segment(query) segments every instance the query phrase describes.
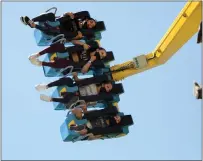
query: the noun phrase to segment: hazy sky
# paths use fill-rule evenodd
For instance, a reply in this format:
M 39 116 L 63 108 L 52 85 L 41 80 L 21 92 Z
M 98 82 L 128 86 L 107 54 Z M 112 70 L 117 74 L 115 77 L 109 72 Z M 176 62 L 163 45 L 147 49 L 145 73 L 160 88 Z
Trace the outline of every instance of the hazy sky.
M 54 6 L 58 8 L 57 16 L 69 11 L 74 12 L 88 10 L 92 16 L 98 20 L 104 20 L 107 30 L 102 33 L 102 39 L 101 43 L 104 48 L 113 51 L 116 59 L 112 65 L 124 62 L 130 60 L 134 57 L 151 52 L 155 47 L 180 11 L 186 2 L 155 2 L 151 3 L 147 2 L 117 3 L 106 2 L 100 3 L 87 3 L 53 2 L 47 3 L 37 2 L 33 3 L 20 2 L 16 3 L 12 2 L 3 2 L 3 47 L 2 66 L 3 70 L 2 127 L 2 149 L 2 159 L 6 160 L 41 159 L 85 159 L 89 160 L 98 159 L 149 159 L 153 160 L 164 159 L 201 160 L 201 103 L 192 96 L 193 79 L 200 82 L 201 76 L 201 46 L 196 44 L 196 35 L 165 64 L 161 66 L 137 75 L 132 76 L 122 81 L 125 91 L 120 97 L 119 107 L 123 113 L 132 115 L 135 123 L 130 129 L 130 133 L 124 137 L 116 139 L 78 142 L 74 143 L 62 141 L 59 129 L 65 118 L 67 111 L 54 111 L 52 103 L 42 102 L 39 98 L 39 93 L 34 89 L 34 85 L 43 82 L 48 82 L 57 79 L 44 77 L 42 68 L 34 66 L 28 61 L 28 56 L 43 49 L 43 47 L 38 47 L 35 42 L 33 30 L 23 25 L 19 20 L 20 16 L 29 15 L 31 18 Z M 54 89 L 51 89 L 43 93 L 51 95 Z

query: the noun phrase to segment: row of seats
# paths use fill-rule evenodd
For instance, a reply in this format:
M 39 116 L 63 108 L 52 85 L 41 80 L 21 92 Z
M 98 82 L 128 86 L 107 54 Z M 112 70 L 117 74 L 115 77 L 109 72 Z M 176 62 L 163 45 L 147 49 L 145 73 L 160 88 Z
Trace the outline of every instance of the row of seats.
M 66 142 L 74 142 L 84 140 L 88 139 L 87 138 L 72 130 L 70 130 L 70 126 L 74 124 L 80 125 L 83 124 L 87 123 L 87 119 L 78 120 L 75 115 L 74 115 L 70 112 L 69 111 L 64 122 L 61 126 L 60 129 L 62 140 Z M 37 29 L 35 29 L 34 34 L 35 39 L 38 46 L 48 46 L 54 43 L 63 42 L 66 46 L 70 46 L 74 45 L 69 42 L 68 43 L 64 41 L 64 36 L 62 35 L 58 35 L 54 37 L 46 34 Z M 113 95 L 113 99 L 111 102 L 107 102 L 103 100 L 99 100 L 97 104 L 92 106 L 88 106 L 88 108 L 96 108 L 105 109 L 110 104 L 118 109 L 118 103 L 120 99 L 119 95 L 125 92 L 124 91 L 122 84 L 120 82 L 120 90 L 118 94 L 111 94 Z M 72 72 L 71 68 L 67 69 L 58 69 L 44 66 L 43 69 L 45 77 L 58 77 L 71 76 L 71 72 Z M 110 64 L 106 62 L 105 67 L 106 68 L 96 69 L 92 68 L 89 72 L 84 75 L 91 75 L 95 77 L 105 75 L 103 74 L 108 75 L 108 76 L 114 84 L 115 83 L 112 79 L 110 71 Z M 64 92 L 73 92 L 78 90 L 78 87 L 58 86 L 54 92 L 53 91 L 52 97 L 61 97 L 61 93 Z M 124 136 L 128 134 L 129 132 L 129 128 L 128 126 L 124 126 L 123 128 L 122 126 L 122 132 L 118 133 L 114 133 L 108 134 L 103 135 L 102 139 L 114 138 Z M 50 54 L 46 54 L 44 61 L 48 62 L 53 60 L 57 58 L 65 58 L 69 56 L 69 52 L 61 53 L 58 52 Z M 97 21 L 97 27 L 95 32 L 95 36 L 94 40 L 96 41 L 100 41 L 102 37 L 100 33 L 106 30 L 106 29 L 105 25 L 103 21 L 99 21 L 98 23 Z M 74 105 L 70 107 L 68 107 L 64 104 L 56 102 L 54 102 L 53 105 L 54 106 L 54 110 L 67 110 L 72 108 L 76 106 L 77 105 Z M 52 26 L 58 26 L 60 22 L 47 22 Z M 79 73 L 79 76 L 83 74 L 80 73 L 81 69 L 73 69 Z M 69 70 L 69 74 L 62 72 L 65 70 Z M 80 41 L 87 42 L 88 42 L 87 38 Z M 120 116 L 124 116 L 124 113 L 120 112 L 119 113 Z M 42 21 L 39 25 L 43 25 Z
M 71 74 L 71 72 L 68 73 L 70 74 L 65 74 L 60 70 L 62 69 L 53 68 L 45 66 L 43 66 L 43 69 L 45 77 L 57 77 L 68 76 L 66 75 L 70 76 Z M 63 53 L 55 52 L 57 53 L 47 54 L 44 60 L 46 62 L 52 61 L 57 58 L 66 58 L 70 55 L 69 54 L 68 52 Z M 110 71 L 110 67 L 109 63 L 106 63 L 105 66 L 105 68 L 99 69 L 90 69 L 90 71 L 85 75 L 100 75 L 104 73 L 106 73 Z M 74 69 L 74 71 L 77 71 L 79 75 L 83 75 L 80 71 L 82 70 L 80 69 Z
M 47 46 L 51 45 L 54 41 L 64 38 L 64 36 L 62 35 L 57 35 L 56 37 L 48 35 L 44 33 L 39 30 L 35 29 L 37 30 L 34 30 L 34 35 L 36 42 L 38 46 Z M 94 40 L 100 40 L 102 39 L 101 32 L 105 31 L 106 29 L 105 25 L 103 21 L 99 21 L 98 23 L 97 21 L 97 28 L 95 33 L 94 31 Z M 60 23 L 58 21 L 54 22 L 47 21 L 48 24 L 54 27 L 59 26 Z M 83 42 L 87 42 L 90 40 L 88 40 L 84 38 L 85 39 L 82 39 Z M 40 22 L 39 25 L 44 25 L 43 22 Z M 72 45 L 72 43 L 67 43 L 67 45 Z

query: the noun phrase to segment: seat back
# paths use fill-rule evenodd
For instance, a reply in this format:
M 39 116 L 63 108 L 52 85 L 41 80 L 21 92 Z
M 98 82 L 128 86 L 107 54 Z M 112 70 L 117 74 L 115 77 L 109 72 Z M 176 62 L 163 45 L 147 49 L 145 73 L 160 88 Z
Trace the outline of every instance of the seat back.
M 60 131 L 61 135 L 63 141 L 66 142 L 74 141 L 74 139 L 77 139 L 80 135 L 80 134 L 72 130 L 70 130 L 70 126 L 74 124 L 79 125 L 84 124 L 88 121 L 86 119 L 80 120 L 77 119 L 74 114 L 70 113 L 69 113 L 66 118 L 64 122 L 60 127 Z
M 94 29 L 95 32 L 99 32 L 97 31 L 101 32 L 106 30 L 106 25 L 105 27 L 104 21 L 97 21 L 96 25 Z
M 60 130 L 61 136 L 63 141 L 66 142 L 71 142 L 80 141 L 84 139 L 85 140 L 87 140 L 83 138 L 85 137 L 81 137 L 78 133 L 74 131 L 69 129 L 72 124 L 83 125 L 81 124 L 86 124 L 87 122 L 87 120 L 86 119 L 78 120 L 72 113 L 68 113 L 64 123 L 61 125 Z M 106 135 L 105 134 L 102 138 L 103 140 L 105 139 L 109 139 L 121 137 L 126 136 L 129 132 L 129 126 L 125 126 L 123 127 L 122 128 L 122 132 L 120 133 L 114 133 Z M 124 116 L 124 113 L 120 112 L 119 111 L 118 115 L 123 116 Z

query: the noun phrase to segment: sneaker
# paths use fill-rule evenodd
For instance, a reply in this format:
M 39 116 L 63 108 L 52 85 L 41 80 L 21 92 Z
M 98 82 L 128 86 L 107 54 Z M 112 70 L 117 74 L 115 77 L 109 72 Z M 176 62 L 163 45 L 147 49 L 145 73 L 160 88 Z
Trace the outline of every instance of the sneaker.
M 20 17 L 21 22 L 25 25 L 27 25 L 27 23 L 25 21 L 24 17 Z
M 199 99 L 200 95 L 200 91 L 199 93 L 200 89 L 200 87 L 198 83 L 196 82 L 194 82 L 193 93 L 193 95 L 197 98 L 195 99 Z
M 41 94 L 40 97 L 40 98 L 42 101 L 51 102 L 51 97 Z
M 38 91 L 42 91 L 48 89 L 47 85 L 45 84 L 39 84 L 35 86 L 35 89 Z
M 38 54 L 39 53 L 35 53 L 33 54 L 28 57 L 30 61 L 33 59 L 35 59 L 39 57 Z
M 33 64 L 35 60 L 36 61 L 37 60 L 32 59 L 30 55 L 28 58 L 31 63 Z
M 31 63 L 34 65 L 38 66 L 42 66 L 41 60 L 40 62 L 38 59 L 31 59 Z
M 36 59 L 35 61 L 36 58 L 31 55 L 31 56 L 28 57 L 28 58 L 32 64 L 35 63 Z
M 28 26 L 29 24 L 30 18 L 26 16 L 24 18 L 23 16 L 23 20 Z
M 32 28 L 34 27 L 33 24 L 34 26 L 34 21 L 30 20 L 30 18 L 26 16 L 22 18 L 24 19 L 22 21 L 24 22 Z

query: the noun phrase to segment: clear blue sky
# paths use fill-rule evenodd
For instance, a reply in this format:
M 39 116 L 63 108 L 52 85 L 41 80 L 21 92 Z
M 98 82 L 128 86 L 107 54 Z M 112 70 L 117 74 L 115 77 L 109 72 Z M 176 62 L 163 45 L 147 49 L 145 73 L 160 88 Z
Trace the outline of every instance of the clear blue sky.
M 57 78 L 44 78 L 42 68 L 34 66 L 29 62 L 28 57 L 31 54 L 39 51 L 43 48 L 36 45 L 33 35 L 33 30 L 23 25 L 19 20 L 20 16 L 27 15 L 33 17 L 49 8 L 54 6 L 58 7 L 58 15 L 68 11 L 76 12 L 83 10 L 87 10 L 98 20 L 104 20 L 106 25 L 107 31 L 102 33 L 103 38 L 101 42 L 103 47 L 114 52 L 116 59 L 112 65 L 130 60 L 134 57 L 143 54 L 151 52 L 155 47 L 175 18 L 185 4 L 185 2 L 163 2 L 143 3 L 139 2 L 129 3 L 87 3 L 53 2 L 47 3 L 3 2 L 3 54 L 2 58 L 3 66 L 3 82 L 2 137 L 2 159 L 14 159 L 18 160 L 29 159 L 45 159 L 49 160 L 56 159 L 85 159 L 89 160 L 98 159 L 149 159 L 153 160 L 164 159 L 201 160 L 201 103 L 192 96 L 193 80 L 201 81 L 201 46 L 196 44 L 196 35 L 164 65 L 128 78 L 122 81 L 125 89 L 125 94 L 121 95 L 121 99 L 119 106 L 124 113 L 133 115 L 135 125 L 130 127 L 130 133 L 125 137 L 101 141 L 68 143 L 62 142 L 59 129 L 65 118 L 66 112 L 62 111 L 54 111 L 52 103 L 42 102 L 39 98 L 39 93 L 34 89 L 34 85 L 43 82 L 49 82 Z M 50 95 L 53 89 L 43 93 Z

